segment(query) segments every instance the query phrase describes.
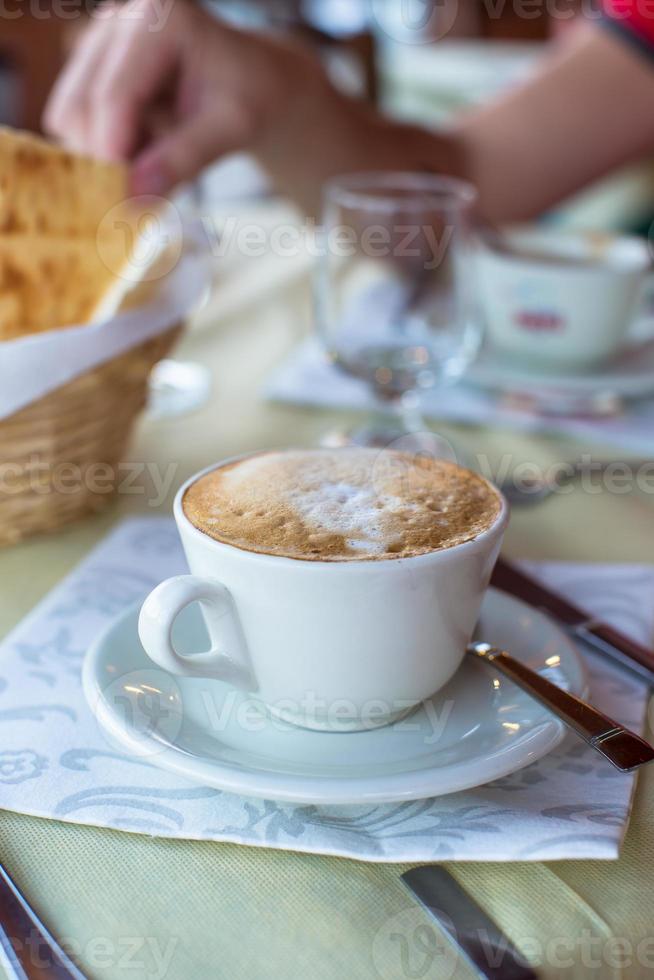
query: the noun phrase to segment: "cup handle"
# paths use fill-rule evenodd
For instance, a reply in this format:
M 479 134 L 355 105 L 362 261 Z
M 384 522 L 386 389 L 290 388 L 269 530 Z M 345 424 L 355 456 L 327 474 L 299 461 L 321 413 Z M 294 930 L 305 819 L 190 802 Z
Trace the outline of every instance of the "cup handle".
M 172 674 L 221 680 L 245 692 L 251 692 L 257 689 L 256 680 L 246 666 L 247 652 L 232 597 L 228 589 L 219 582 L 192 575 L 185 575 L 167 579 L 155 588 L 146 599 L 140 611 L 138 626 L 139 637 L 146 653 L 156 664 Z M 207 652 L 186 656 L 179 655 L 173 644 L 172 632 L 175 621 L 182 610 L 196 600 L 202 603 L 212 648 Z M 228 655 L 222 648 L 229 650 Z

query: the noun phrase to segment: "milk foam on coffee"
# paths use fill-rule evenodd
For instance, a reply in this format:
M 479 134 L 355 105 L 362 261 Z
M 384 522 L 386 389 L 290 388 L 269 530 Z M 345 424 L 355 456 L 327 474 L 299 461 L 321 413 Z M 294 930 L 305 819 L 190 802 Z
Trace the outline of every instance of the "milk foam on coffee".
M 262 453 L 218 468 L 199 478 L 185 493 L 182 506 L 187 517 L 199 530 L 219 541 L 253 552 L 317 561 L 346 561 L 409 557 L 458 545 L 474 538 L 494 524 L 502 505 L 498 492 L 483 478 L 448 461 L 416 457 L 388 450 L 355 448 L 335 450 L 301 450 Z

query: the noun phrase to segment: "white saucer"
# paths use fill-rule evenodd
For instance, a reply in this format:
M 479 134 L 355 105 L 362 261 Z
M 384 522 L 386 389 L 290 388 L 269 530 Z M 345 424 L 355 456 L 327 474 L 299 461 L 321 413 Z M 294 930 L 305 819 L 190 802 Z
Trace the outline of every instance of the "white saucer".
M 216 681 L 173 677 L 154 665 L 145 655 L 137 635 L 138 608 L 134 607 L 119 617 L 87 653 L 83 676 L 85 696 L 102 727 L 120 746 L 155 765 L 207 786 L 255 797 L 312 804 L 336 804 L 409 800 L 441 795 L 477 786 L 516 771 L 548 753 L 564 737 L 564 725 L 524 693 L 480 662 L 468 657 L 454 678 L 427 703 L 396 724 L 366 732 L 332 734 L 303 730 L 270 717 L 259 703 Z M 509 595 L 490 588 L 484 603 L 477 636 L 503 647 L 565 689 L 581 695 L 586 687 L 584 666 L 568 638 L 542 614 Z M 207 648 L 206 634 L 197 607 L 189 607 L 179 618 L 175 643 L 182 654 Z
M 626 398 L 640 398 L 654 393 L 654 326 L 651 319 L 634 323 L 628 336 L 626 346 L 610 361 L 587 371 L 547 371 L 523 362 L 512 361 L 505 354 L 489 345 L 483 349 L 475 363 L 471 365 L 465 379 L 485 389 L 534 394 L 537 389 L 573 396 L 606 394 Z

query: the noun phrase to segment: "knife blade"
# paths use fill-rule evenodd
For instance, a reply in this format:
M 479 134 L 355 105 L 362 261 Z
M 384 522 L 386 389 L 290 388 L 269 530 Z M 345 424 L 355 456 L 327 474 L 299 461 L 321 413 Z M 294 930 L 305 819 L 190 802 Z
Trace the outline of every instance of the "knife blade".
M 542 584 L 501 557 L 497 562 L 491 578 L 491 584 L 525 601 L 532 606 L 545 610 L 567 629 L 574 637 L 584 642 L 596 651 L 620 665 L 627 668 L 650 683 L 654 683 L 654 651 L 626 636 L 618 630 L 585 612 L 563 597 Z
M 30 906 L 5 868 L 0 863 L 0 963 L 10 980 L 80 980 L 85 980 L 84 976 L 40 920 Z
M 400 876 L 403 882 L 429 914 L 433 917 L 447 938 L 464 957 L 477 975 L 484 980 L 537 980 L 537 975 L 527 963 L 506 935 L 449 872 L 439 865 L 428 865 L 414 868 Z

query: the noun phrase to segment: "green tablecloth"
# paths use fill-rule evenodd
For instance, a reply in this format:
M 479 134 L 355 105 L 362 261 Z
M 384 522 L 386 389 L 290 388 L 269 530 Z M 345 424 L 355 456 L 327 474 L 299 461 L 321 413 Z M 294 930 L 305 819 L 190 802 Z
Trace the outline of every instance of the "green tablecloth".
M 375 866 L 347 860 L 262 850 L 225 844 L 165 841 L 60 823 L 0 812 L 0 857 L 53 933 L 66 939 L 90 977 L 181 980 L 285 978 L 337 980 L 472 977 L 470 970 L 460 961 L 453 973 L 422 927 L 429 921 L 399 883 L 400 866 Z M 449 868 L 534 962 L 544 978 L 637 978 L 654 976 L 654 903 L 651 896 L 654 865 L 654 769 L 641 773 L 634 811 L 622 856 L 618 862 L 573 861 L 530 864 L 458 864 Z M 200 414 L 141 424 L 131 458 L 176 466 L 174 486 L 200 467 L 231 454 L 270 446 L 309 445 L 337 418 L 331 413 L 265 404 L 259 393 L 264 378 L 311 322 L 308 282 L 299 280 L 216 323 L 210 310 L 181 344 L 178 355 L 210 364 L 215 374 L 215 395 Z M 517 557 L 610 561 L 651 561 L 654 498 L 637 490 L 628 494 L 586 493 L 579 488 L 536 507 L 515 512 L 506 541 L 506 554 Z M 0 554 L 0 631 L 6 632 L 75 564 L 115 521 L 131 512 L 154 513 L 146 495 L 129 494 L 103 515 Z M 492 430 L 447 428 L 445 433 L 470 453 L 486 453 L 492 461 L 510 453 L 513 462 L 574 458 L 588 447 Z

